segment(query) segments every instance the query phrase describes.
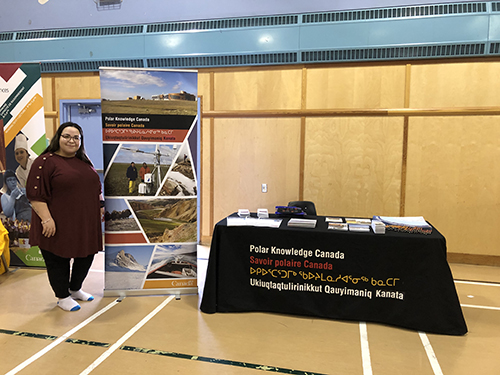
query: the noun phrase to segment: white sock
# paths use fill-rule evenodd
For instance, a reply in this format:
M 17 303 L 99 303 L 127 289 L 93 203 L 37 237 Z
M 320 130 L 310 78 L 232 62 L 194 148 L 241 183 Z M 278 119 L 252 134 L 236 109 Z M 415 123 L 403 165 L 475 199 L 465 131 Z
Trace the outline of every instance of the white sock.
M 94 297 L 90 294 L 85 292 L 80 289 L 81 290 L 75 291 L 71 291 L 70 289 L 71 296 L 75 299 L 83 301 L 93 301 L 94 299 Z
M 57 303 L 58 306 L 62 309 L 66 311 L 76 311 L 80 309 L 81 308 L 79 304 L 70 296 L 65 298 L 60 298 Z

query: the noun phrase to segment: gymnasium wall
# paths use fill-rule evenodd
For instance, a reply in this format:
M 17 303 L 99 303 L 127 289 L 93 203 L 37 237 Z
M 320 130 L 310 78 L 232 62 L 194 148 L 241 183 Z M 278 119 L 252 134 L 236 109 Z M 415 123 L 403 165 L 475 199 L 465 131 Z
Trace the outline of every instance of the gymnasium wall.
M 500 172 L 496 164 L 500 157 L 499 135 L 500 89 L 495 80 L 500 74 L 500 61 L 490 60 L 423 61 L 419 62 L 313 65 L 203 69 L 199 70 L 199 94 L 202 99 L 201 232 L 202 242 L 208 244 L 215 223 L 240 208 L 274 210 L 275 206 L 299 199 L 315 201 L 319 215 L 367 216 L 378 215 L 423 216 L 447 237 L 449 260 L 470 263 L 500 265 L 500 233 L 496 230 L 500 223 Z M 42 75 L 47 133 L 50 137 L 58 125 L 58 104 L 60 99 L 95 99 L 100 97 L 98 73 L 56 73 Z M 268 184 L 268 193 L 261 193 L 261 183 Z

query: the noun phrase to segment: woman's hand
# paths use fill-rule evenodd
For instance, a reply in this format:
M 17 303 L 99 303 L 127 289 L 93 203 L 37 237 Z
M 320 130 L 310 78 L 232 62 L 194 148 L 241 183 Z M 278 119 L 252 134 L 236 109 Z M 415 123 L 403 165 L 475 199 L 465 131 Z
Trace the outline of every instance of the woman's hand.
M 46 237 L 50 237 L 56 234 L 56 226 L 46 203 L 39 201 L 31 201 L 31 205 L 33 209 L 40 219 L 42 227 L 42 235 Z
M 56 234 L 56 226 L 54 221 L 51 217 L 50 219 L 43 221 L 42 222 L 42 234 L 46 237 L 50 237 Z

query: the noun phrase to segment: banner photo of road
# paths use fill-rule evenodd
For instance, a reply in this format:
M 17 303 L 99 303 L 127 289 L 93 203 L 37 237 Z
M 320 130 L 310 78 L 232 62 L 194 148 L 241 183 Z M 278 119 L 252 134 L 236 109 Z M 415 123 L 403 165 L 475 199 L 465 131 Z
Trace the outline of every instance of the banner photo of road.
M 11 64 L 0 64 L 0 126 L 4 129 L 0 134 L 0 169 L 1 209 L 0 218 L 4 226 L 9 231 L 10 265 L 15 266 L 24 266 L 45 267 L 45 263 L 38 247 L 32 247 L 29 243 L 29 234 L 31 222 L 31 207 L 26 195 L 26 180 L 34 159 L 46 148 L 47 144 L 46 138 L 40 63 L 23 63 Z
M 198 190 L 197 172 L 198 123 L 197 82 L 197 72 L 189 70 L 170 70 L 115 68 L 101 68 L 100 72 L 103 137 L 105 211 L 105 291 L 120 294 L 127 291 L 146 294 L 154 289 L 156 293 L 172 293 L 172 288 L 191 293 L 197 286 L 197 263 L 196 259 Z

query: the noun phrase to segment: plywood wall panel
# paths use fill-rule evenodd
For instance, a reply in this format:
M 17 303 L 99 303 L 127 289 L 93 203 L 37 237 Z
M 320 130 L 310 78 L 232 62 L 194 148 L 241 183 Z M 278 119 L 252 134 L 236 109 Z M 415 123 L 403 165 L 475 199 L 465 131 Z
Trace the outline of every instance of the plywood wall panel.
M 198 95 L 202 97 L 202 105 L 204 110 L 206 111 L 210 110 L 211 106 L 211 101 L 212 97 L 211 93 L 210 78 L 211 73 L 209 72 L 203 71 L 198 73 Z
M 363 108 L 402 108 L 404 104 L 405 82 L 405 66 L 375 66 L 307 68 L 307 109 Z
M 214 105 L 214 110 L 260 110 L 283 109 L 301 109 L 301 90 L 302 70 L 298 68 L 296 69 L 258 69 L 251 71 L 217 72 L 214 79 L 215 92 Z
M 58 122 L 57 120 L 59 109 L 55 100 L 56 95 L 53 88 L 54 84 L 54 77 L 47 77 L 42 75 L 41 79 L 42 87 L 44 110 L 45 113 L 54 113 L 55 111 L 56 116 L 45 116 L 45 131 L 47 139 L 51 139 L 57 127 Z
M 413 65 L 411 69 L 410 102 L 410 108 L 468 107 L 500 106 L 500 86 L 497 81 L 500 76 L 500 62 L 464 62 L 460 63 L 432 64 Z
M 304 200 L 313 200 L 316 204 L 318 213 L 322 215 L 337 215 L 370 217 L 374 215 L 384 215 L 395 216 L 399 215 L 403 132 L 403 118 L 318 118 L 307 120 L 306 129 L 304 183 Z
M 296 199 L 299 194 L 299 149 L 300 119 L 220 119 L 215 121 L 214 140 L 214 158 L 215 162 L 214 175 L 214 218 L 216 222 L 240 208 L 247 208 L 254 212 L 259 208 L 266 208 L 273 213 L 276 205 L 286 205 L 288 201 Z M 268 184 L 268 193 L 262 193 L 261 189 L 262 182 Z
M 410 120 L 408 151 L 406 211 L 409 216 L 422 215 L 440 230 L 447 239 L 448 251 L 455 253 L 494 255 L 500 255 L 500 177 L 498 162 L 500 158 L 500 130 L 497 117 L 479 117 L 415 118 Z
M 53 96 L 54 94 L 52 85 L 53 81 L 53 77 L 43 77 L 43 75 L 41 80 L 42 84 L 43 100 L 44 110 L 47 111 L 58 111 L 58 108 L 55 108 L 55 106 L 53 102 Z
M 57 75 L 55 79 L 55 84 L 57 100 L 64 99 L 101 99 L 99 74 L 96 72 L 92 73 L 68 74 Z

